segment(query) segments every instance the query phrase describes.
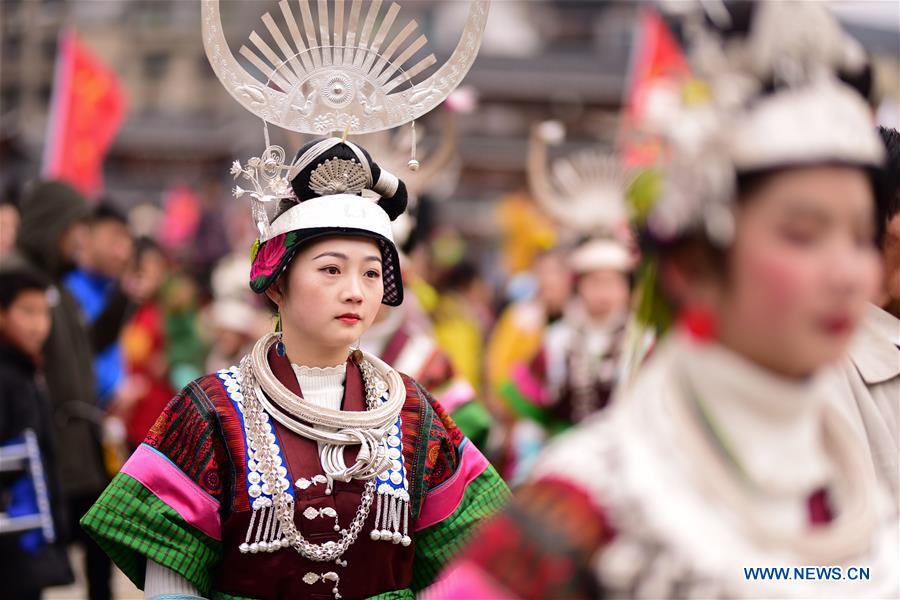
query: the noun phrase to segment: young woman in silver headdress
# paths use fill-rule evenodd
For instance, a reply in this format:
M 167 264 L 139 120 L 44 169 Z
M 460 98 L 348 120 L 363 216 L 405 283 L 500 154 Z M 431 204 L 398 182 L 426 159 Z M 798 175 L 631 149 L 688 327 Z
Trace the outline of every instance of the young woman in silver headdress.
M 239 364 L 191 382 L 171 401 L 139 447 L 81 522 L 85 529 L 149 598 L 409 598 L 429 581 L 479 522 L 505 502 L 506 486 L 477 449 L 461 433 L 444 409 L 414 380 L 356 347 L 382 304 L 397 306 L 403 297 L 398 254 L 390 224 L 407 206 L 404 182 L 382 168 L 358 145 L 334 136 L 307 143 L 290 162 L 280 147 L 269 145 L 261 156 L 232 165 L 237 197 L 250 197 L 259 238 L 253 249 L 250 287 L 278 305 L 279 330 L 261 338 Z M 485 3 L 474 1 L 466 41 L 454 55 L 452 74 L 439 70 L 442 89 L 410 105 L 409 90 L 394 96 L 387 75 L 400 67 L 376 51 L 399 8 L 393 6 L 381 22 L 373 3 L 363 26 L 357 1 L 344 22 L 343 3 L 337 3 L 330 22 L 327 3 L 318 2 L 320 29 L 310 27 L 309 3 L 301 3 L 307 39 L 301 50 L 292 55 L 285 36 L 300 44 L 299 28 L 286 1 L 281 6 L 289 27 L 278 35 L 279 48 L 288 54 L 276 69 L 263 68 L 269 78 L 265 86 L 244 71 L 227 49 L 215 0 L 203 0 L 203 21 L 207 52 L 214 69 L 232 94 L 266 121 L 308 132 L 341 122 L 354 132 L 382 128 L 414 118 L 453 89 L 472 61 L 486 13 Z M 359 71 L 378 57 L 384 71 L 378 80 Z M 271 33 L 276 27 L 268 14 L 262 18 Z M 332 23 L 335 48 L 327 43 Z M 275 53 L 263 42 L 270 62 Z M 386 31 L 372 31 L 374 21 Z M 255 32 L 250 41 L 261 47 Z
M 260 598 L 292 597 L 333 592 L 335 597 L 369 597 L 385 592 L 422 587 L 482 517 L 501 506 L 507 488 L 477 449 L 465 439 L 441 406 L 418 384 L 374 356 L 352 349 L 374 320 L 381 304 L 398 305 L 403 298 L 398 255 L 389 224 L 405 207 L 404 184 L 382 169 L 357 145 L 333 137 L 306 145 L 297 155 L 290 199 L 271 222 L 269 235 L 255 248 L 250 286 L 277 304 L 281 331 L 261 338 L 239 365 L 202 378 L 185 387 L 167 407 L 143 443 L 83 521 L 84 527 L 148 595 L 182 593 Z M 378 202 L 352 193 L 317 195 L 359 178 L 366 189 L 384 194 Z M 247 166 L 235 164 L 235 173 L 253 179 L 261 159 L 251 159 Z
M 608 406 L 624 369 L 623 351 L 631 297 L 631 280 L 636 261 L 633 250 L 629 246 L 628 215 L 625 198 L 627 175 L 615 158 L 603 152 L 584 150 L 556 161 L 548 172 L 545 162 L 545 143 L 561 140 L 561 128 L 556 122 L 545 122 L 534 128 L 529 155 L 529 173 L 532 191 L 541 206 L 560 224 L 565 236 L 581 238 L 565 255 L 564 273 L 572 278 L 575 294 L 565 307 L 559 320 L 548 326 L 537 352 L 526 361 L 513 366 L 507 379 L 500 387 L 499 394 L 514 413 L 527 421 L 516 426 L 520 433 L 529 431 L 528 420 L 540 426 L 537 436 L 554 435 L 579 423 Z M 525 476 L 530 468 L 537 444 L 533 443 L 516 457 L 515 480 Z
M 665 297 L 683 316 L 681 323 L 661 341 L 634 382 L 606 414 L 585 423 L 547 450 L 518 501 L 485 530 L 435 587 L 435 597 L 573 598 L 577 597 L 678 598 L 897 597 L 900 590 L 897 512 L 866 461 L 864 445 L 832 404 L 836 390 L 823 375 L 843 355 L 878 281 L 873 194 L 883 151 L 864 100 L 836 76 L 859 65 L 862 54 L 818 3 L 756 3 L 742 27 L 737 12 L 722 38 L 711 38 L 707 27 L 697 34 L 698 68 L 706 78 L 708 99 L 665 116 L 673 152 L 663 190 L 646 224 Z

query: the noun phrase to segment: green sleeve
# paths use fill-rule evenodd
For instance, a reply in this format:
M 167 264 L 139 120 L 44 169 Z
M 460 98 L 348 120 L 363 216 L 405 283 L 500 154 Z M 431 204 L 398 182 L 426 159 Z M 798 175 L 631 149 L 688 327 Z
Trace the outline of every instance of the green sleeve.
M 101 548 L 138 588 L 143 589 L 146 566 L 146 560 L 150 559 L 180 575 L 197 588 L 206 597 L 211 590 L 213 566 L 222 561 L 222 543 L 204 534 L 185 522 L 177 512 L 131 476 L 119 473 L 80 522 L 82 526 Z
M 447 518 L 417 533 L 413 569 L 412 589 L 417 592 L 431 584 L 439 573 L 465 544 L 480 525 L 504 507 L 508 500 L 510 493 L 508 487 L 493 467 L 489 465 L 485 470 L 468 484 L 461 502 L 454 512 Z

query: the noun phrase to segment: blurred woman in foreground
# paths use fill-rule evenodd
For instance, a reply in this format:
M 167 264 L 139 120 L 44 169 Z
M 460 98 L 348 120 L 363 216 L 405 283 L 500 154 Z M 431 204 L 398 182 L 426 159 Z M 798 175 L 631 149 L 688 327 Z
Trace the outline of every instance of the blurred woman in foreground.
M 489 526 L 432 591 L 439 597 L 595 598 L 600 592 L 613 597 L 898 597 L 898 522 L 868 466 L 862 444 L 830 404 L 835 389 L 822 384 L 825 368 L 842 357 L 879 281 L 873 196 L 883 151 L 862 97 L 837 79 L 861 61 L 860 51 L 817 3 L 752 4 L 748 14 L 731 13 L 728 25 L 714 34 L 706 25 L 696 32 L 697 67 L 706 78 L 707 100 L 664 116 L 673 154 L 662 193 L 645 224 L 663 295 L 680 316 L 677 327 L 660 343 L 642 372 L 609 412 L 590 420 L 547 450 L 517 502 Z M 756 567 L 788 567 L 789 577 L 764 579 Z M 805 570 L 810 565 L 827 567 L 827 577 Z

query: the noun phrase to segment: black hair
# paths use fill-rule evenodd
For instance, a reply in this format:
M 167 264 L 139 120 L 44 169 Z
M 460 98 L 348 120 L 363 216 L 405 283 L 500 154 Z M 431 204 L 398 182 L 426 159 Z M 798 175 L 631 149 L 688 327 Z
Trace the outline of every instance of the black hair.
M 105 200 L 92 209 L 89 219 L 91 225 L 106 221 L 112 221 L 128 227 L 128 223 L 127 218 L 124 213 L 115 206 L 109 200 Z
M 166 252 L 162 248 L 154 239 L 147 236 L 141 236 L 135 241 L 134 252 L 135 261 L 140 261 L 144 256 L 146 254 L 154 251 L 160 254 L 165 258 L 167 258 Z
M 9 205 L 16 209 L 16 212 L 20 212 L 21 186 L 17 181 L 8 181 L 3 187 L 2 196 L 0 196 L 0 206 Z
M 358 161 L 358 156 L 347 143 L 341 142 L 321 154 L 295 176 L 291 182 L 292 189 L 301 202 L 320 195 L 310 188 L 310 179 L 313 171 L 325 161 L 333 158 Z M 391 195 L 385 195 L 385 190 L 380 189 L 379 182 L 382 176 L 382 169 L 372 159 L 369 153 L 364 149 L 357 146 L 367 161 L 372 174 L 372 185 L 371 190 L 382 195 L 378 204 L 388 215 L 392 221 L 405 211 L 408 201 L 408 195 L 406 187 L 402 180 L 398 180 L 397 190 Z M 295 160 L 316 144 L 322 140 L 314 140 L 301 147 L 295 156 Z
M 473 284 L 480 276 L 477 266 L 471 260 L 465 259 L 452 267 L 443 276 L 437 287 L 443 291 L 463 291 Z
M 30 291 L 39 291 L 44 292 L 50 287 L 49 283 L 44 277 L 33 271 L 21 269 L 0 271 L 0 309 L 5 310 L 9 308 L 23 292 Z
M 880 232 L 879 246 L 883 240 L 884 228 L 900 211 L 900 134 L 899 130 L 882 127 L 878 127 L 878 131 L 885 146 L 887 157 L 885 167 L 885 193 L 878 196 L 876 209 Z

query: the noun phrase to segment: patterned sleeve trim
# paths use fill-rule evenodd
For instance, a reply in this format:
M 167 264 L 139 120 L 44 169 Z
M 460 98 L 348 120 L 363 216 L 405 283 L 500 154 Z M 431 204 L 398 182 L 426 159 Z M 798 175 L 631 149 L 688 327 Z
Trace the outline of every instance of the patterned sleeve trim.
M 222 496 L 224 486 L 230 483 L 231 475 L 220 427 L 212 400 L 203 387 L 218 382 L 216 376 L 207 376 L 185 387 L 165 408 L 148 433 L 143 443 L 159 452 L 209 495 L 218 498 Z
M 468 487 L 489 465 L 488 461 L 474 445 L 464 439 L 460 454 L 459 464 L 455 472 L 450 478 L 428 492 L 425 498 L 424 503 L 415 526 L 415 532 L 432 526 L 450 517 L 460 505 Z
M 415 401 L 420 410 L 420 416 L 415 433 L 417 461 L 419 463 L 414 474 L 416 481 L 421 481 L 421 497 L 414 505 L 415 509 L 413 517 L 417 518 L 426 493 L 451 478 L 456 471 L 459 463 L 459 450 L 465 437 L 449 415 L 430 393 L 413 380 L 409 379 L 408 390 L 415 394 Z
M 152 492 L 156 497 L 174 510 L 188 523 L 215 540 L 221 540 L 221 523 L 219 513 L 219 502 L 201 488 L 163 454 L 146 444 L 141 444 L 122 468 L 121 472 L 130 476 Z
M 429 527 L 416 532 L 412 587 L 415 592 L 431 584 L 437 575 L 466 543 L 474 532 L 485 522 L 504 507 L 509 497 L 509 489 L 492 466 L 488 465 L 464 489 L 463 498 L 449 516 Z
M 186 522 L 176 510 L 161 500 L 150 490 L 130 475 L 119 473 L 80 522 L 82 527 L 137 587 L 143 588 L 147 561 L 149 559 L 175 572 L 197 588 L 203 596 L 207 596 L 212 586 L 214 566 L 222 561 L 222 544 Z

